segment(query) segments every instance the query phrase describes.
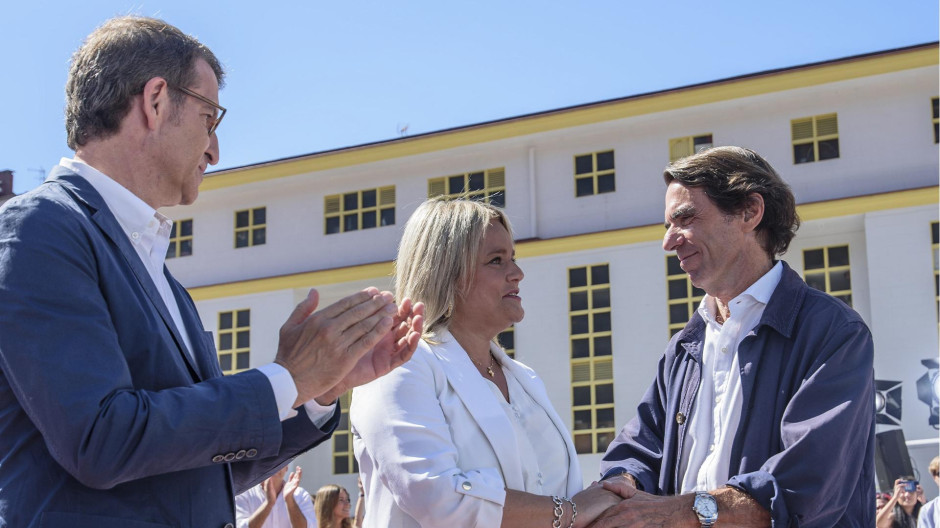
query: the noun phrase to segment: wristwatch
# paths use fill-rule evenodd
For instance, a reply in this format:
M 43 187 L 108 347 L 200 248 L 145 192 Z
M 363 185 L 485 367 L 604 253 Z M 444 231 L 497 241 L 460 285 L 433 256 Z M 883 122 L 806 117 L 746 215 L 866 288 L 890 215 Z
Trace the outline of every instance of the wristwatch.
M 710 528 L 714 526 L 718 519 L 718 505 L 716 499 L 710 494 L 706 492 L 696 492 L 693 507 L 693 512 L 697 515 L 702 527 L 703 528 Z

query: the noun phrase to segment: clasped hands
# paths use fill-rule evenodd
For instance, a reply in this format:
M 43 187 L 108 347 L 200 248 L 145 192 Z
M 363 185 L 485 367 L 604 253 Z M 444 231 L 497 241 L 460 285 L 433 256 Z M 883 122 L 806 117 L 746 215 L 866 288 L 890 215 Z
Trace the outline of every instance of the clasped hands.
M 391 293 L 369 287 L 316 312 L 320 297 L 316 290 L 310 290 L 306 299 L 298 304 L 280 330 L 278 350 L 274 362 L 289 370 L 299 394 L 293 408 L 314 399 L 322 405 L 328 405 L 353 387 L 367 383 L 389 372 L 409 360 L 416 349 L 423 327 L 424 305 L 406 298 L 396 305 Z
M 691 503 L 687 505 L 680 504 L 684 499 L 680 497 L 669 497 L 653 495 L 637 490 L 631 476 L 625 474 L 609 478 L 599 483 L 595 483 L 575 496 L 574 500 L 578 505 L 579 513 L 575 523 L 575 527 L 602 528 L 624 527 L 628 528 L 659 527 L 681 527 L 686 521 L 696 519 L 691 513 Z

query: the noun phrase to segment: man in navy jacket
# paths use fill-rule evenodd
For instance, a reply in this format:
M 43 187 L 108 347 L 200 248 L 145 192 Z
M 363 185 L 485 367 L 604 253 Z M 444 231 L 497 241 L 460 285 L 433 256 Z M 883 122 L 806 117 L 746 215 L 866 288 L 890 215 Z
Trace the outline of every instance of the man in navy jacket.
M 873 347 L 870 332 L 860 316 L 842 301 L 807 286 L 799 275 L 775 257 L 785 252 L 799 224 L 791 191 L 769 164 L 752 150 L 720 146 L 678 161 L 666 168 L 664 177 L 667 182 L 664 249 L 675 252 L 692 283 L 707 294 L 685 328 L 673 336 L 659 365 L 657 376 L 638 407 L 637 416 L 624 427 L 603 456 L 601 471 L 609 488 L 636 486 L 636 496 L 611 509 L 595 526 L 647 526 L 696 527 L 725 526 L 873 527 L 874 463 Z
M 193 202 L 207 166 L 218 162 L 219 148 L 215 130 L 225 113 L 217 101 L 224 72 L 209 49 L 162 20 L 121 16 L 96 29 L 74 56 L 66 89 L 68 141 L 76 156 L 62 161 L 39 188 L 7 202 L 0 211 L 0 527 L 86 528 L 233 527 L 235 494 L 263 480 L 292 458 L 328 438 L 340 418 L 334 399 L 354 386 L 372 380 L 408 360 L 421 334 L 421 307 L 404 300 L 396 307 L 388 293 L 369 288 L 316 312 L 319 297 L 313 289 L 281 328 L 275 363 L 223 378 L 211 334 L 204 330 L 192 299 L 163 265 L 172 224 L 157 208 Z

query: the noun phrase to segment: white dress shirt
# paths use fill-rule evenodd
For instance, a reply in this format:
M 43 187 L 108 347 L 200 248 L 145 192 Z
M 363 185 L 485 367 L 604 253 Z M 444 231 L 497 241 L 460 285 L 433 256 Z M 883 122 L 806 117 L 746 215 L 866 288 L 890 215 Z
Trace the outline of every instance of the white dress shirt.
M 513 427 L 520 457 L 525 486 L 524 490 L 533 494 L 565 496 L 567 490 L 568 470 L 569 464 L 567 446 L 561 432 L 557 428 L 543 407 L 536 402 L 523 388 L 510 369 L 503 366 L 502 370 L 507 381 L 510 401 L 506 401 L 499 389 L 494 383 L 488 383 L 502 407 Z
M 714 298 L 706 294 L 697 311 L 707 323 L 702 356 L 702 376 L 695 404 L 691 414 L 680 462 L 680 492 L 707 491 L 724 486 L 728 480 L 732 446 L 742 413 L 743 393 L 737 353 L 739 344 L 757 325 L 771 296 L 782 276 L 783 265 L 779 262 L 769 271 L 729 303 L 730 315 L 722 325 L 716 321 L 717 306 Z
M 180 310 L 164 272 L 165 260 L 173 221 L 157 211 L 132 192 L 113 179 L 87 164 L 75 159 L 62 158 L 58 164 L 83 177 L 101 196 L 125 233 L 146 268 L 177 328 L 184 341 L 186 352 L 194 358 L 191 340 L 183 322 Z M 297 414 L 291 407 L 298 393 L 289 371 L 277 364 L 271 363 L 257 368 L 268 378 L 274 393 L 279 416 L 282 421 Z M 316 401 L 312 400 L 304 404 L 309 417 L 319 428 L 333 415 L 334 406 L 320 406 Z
M 235 499 L 236 517 L 236 528 L 248 528 L 248 522 L 253 513 L 259 509 L 266 501 L 266 495 L 260 483 L 241 494 L 237 495 Z M 268 516 L 260 528 L 292 528 L 288 511 L 283 493 L 279 493 Z M 316 528 L 317 526 L 314 502 L 309 493 L 299 486 L 294 493 L 294 499 L 299 509 L 307 521 L 306 528 Z

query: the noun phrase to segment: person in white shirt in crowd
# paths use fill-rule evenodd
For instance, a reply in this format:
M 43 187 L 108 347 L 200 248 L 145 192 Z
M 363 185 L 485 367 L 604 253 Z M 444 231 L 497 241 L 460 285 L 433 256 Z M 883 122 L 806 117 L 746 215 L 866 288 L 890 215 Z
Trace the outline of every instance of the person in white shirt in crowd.
M 917 528 L 935 528 L 940 527 L 940 497 L 936 497 L 924 505 L 921 509 L 919 514 Z M 928 467 L 929 472 L 937 485 L 940 486 L 940 456 L 933 458 Z
M 236 528 L 316 528 L 317 524 L 313 500 L 307 491 L 299 486 L 302 474 L 301 466 L 297 466 L 284 481 L 288 471 L 288 465 L 284 465 L 278 472 L 254 487 L 236 497 Z

